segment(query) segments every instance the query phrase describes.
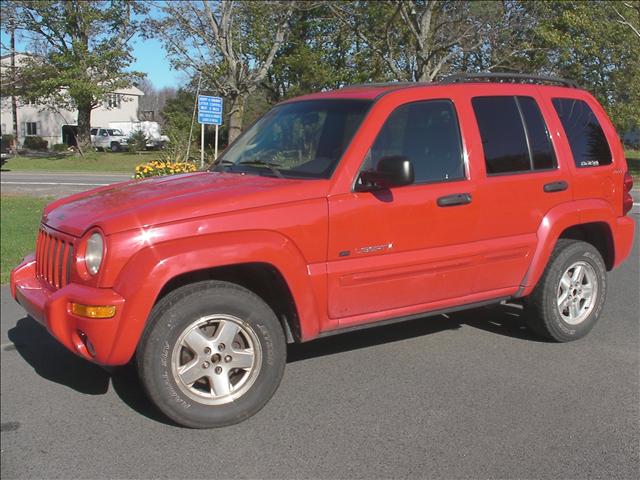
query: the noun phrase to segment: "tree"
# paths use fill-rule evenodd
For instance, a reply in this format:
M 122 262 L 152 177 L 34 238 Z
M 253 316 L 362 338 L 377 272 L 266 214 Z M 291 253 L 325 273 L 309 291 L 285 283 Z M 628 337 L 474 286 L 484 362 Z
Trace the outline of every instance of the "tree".
M 536 3 L 528 6 L 534 12 L 538 22 L 534 30 L 537 42 L 546 52 L 544 69 L 549 73 L 574 79 L 595 95 L 608 112 L 620 132 L 640 125 L 640 51 L 640 36 L 636 34 L 631 26 L 639 24 L 640 15 L 639 2 L 617 1 L 602 2 L 598 1 L 568 2 L 557 1 Z
M 260 2 L 239 2 L 231 0 L 211 1 L 197 1 L 167 2 L 156 3 L 157 7 L 163 13 L 162 17 L 148 21 L 148 35 L 158 36 L 163 43 L 168 54 L 176 68 L 190 70 L 195 77 L 201 75 L 205 89 L 226 98 L 229 141 L 233 141 L 241 132 L 246 99 L 264 80 L 277 52 L 284 43 L 295 2 L 278 1 Z
M 145 150 L 147 143 L 148 139 L 145 133 L 141 130 L 134 130 L 130 135 L 128 139 L 127 146 L 128 150 L 133 153 L 138 153 Z
M 635 2 L 625 1 L 617 8 L 616 5 L 611 5 L 618 17 L 617 22 L 629 28 L 636 36 L 640 37 L 640 1 L 635 0 Z
M 8 90 L 11 92 L 11 104 L 13 133 L 10 147 L 12 152 L 16 152 L 17 148 L 18 119 L 17 106 L 17 99 L 15 91 L 15 85 L 17 84 L 16 69 L 16 65 L 15 61 L 16 57 L 15 35 L 16 31 L 15 12 L 14 4 L 6 2 L 0 8 L 0 13 L 3 20 L 3 28 L 8 32 L 10 40 L 8 48 L 10 52 L 10 71 L 7 76 L 3 75 L 0 80 L 3 91 Z M 2 49 L 6 49 L 3 44 Z
M 170 135 L 181 136 L 188 137 L 192 122 L 195 97 L 194 93 L 186 89 L 179 89 L 172 98 L 167 99 L 161 113 L 165 123 L 166 128 Z
M 504 32 L 517 26 L 518 16 L 506 14 L 511 2 L 480 1 L 475 2 L 452 0 L 389 0 L 382 2 L 330 2 L 331 8 L 339 21 L 351 28 L 358 38 L 369 50 L 371 58 L 379 57 L 383 59 L 395 80 L 429 82 L 463 64 L 469 53 L 487 51 L 492 41 Z M 503 58 L 493 58 L 488 68 L 493 70 Z M 511 52 L 502 52 L 506 58 Z
M 20 96 L 62 109 L 78 110 L 78 142 L 80 146 L 90 145 L 91 111 L 103 101 L 105 95 L 119 88 L 130 86 L 142 73 L 126 71 L 133 60 L 128 44 L 137 32 L 139 22 L 135 17 L 144 13 L 145 8 L 141 3 L 130 0 L 113 0 L 109 2 L 92 0 L 11 0 L 15 10 L 16 29 L 22 33 L 29 44 L 33 53 L 25 58 L 18 69 L 19 79 L 14 87 Z
M 160 125 L 164 126 L 164 120 L 162 112 L 168 99 L 174 98 L 177 93 L 177 89 L 170 87 L 156 89 L 149 79 L 143 78 L 136 85 L 145 95 L 139 98 L 138 117 L 141 120 L 157 121 Z

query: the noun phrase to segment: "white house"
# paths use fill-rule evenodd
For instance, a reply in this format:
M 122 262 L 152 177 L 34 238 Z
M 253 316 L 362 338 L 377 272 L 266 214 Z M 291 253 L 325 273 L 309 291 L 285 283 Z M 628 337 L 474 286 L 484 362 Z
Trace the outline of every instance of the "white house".
M 55 109 L 50 105 L 29 103 L 18 98 L 17 118 L 18 122 L 18 144 L 22 145 L 26 136 L 39 136 L 48 141 L 49 148 L 55 144 L 64 143 L 71 145 L 75 145 L 75 138 L 73 134 L 77 128 L 77 111 Z M 105 97 L 100 105 L 93 109 L 91 117 L 92 127 L 108 126 L 112 122 L 138 122 L 138 111 L 139 97 L 145 93 L 133 86 L 117 90 Z M 1 116 L 1 133 L 6 134 L 14 134 L 11 104 L 11 98 L 2 94 L 0 98 Z M 0 58 L 1 73 L 3 77 L 10 67 L 10 55 L 6 55 Z M 16 54 L 16 64 L 20 65 L 20 59 L 27 55 L 21 54 Z

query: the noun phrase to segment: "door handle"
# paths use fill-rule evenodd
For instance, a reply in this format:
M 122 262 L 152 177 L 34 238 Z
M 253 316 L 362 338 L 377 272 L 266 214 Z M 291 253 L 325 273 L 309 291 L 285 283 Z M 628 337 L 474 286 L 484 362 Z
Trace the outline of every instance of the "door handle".
M 545 184 L 543 188 L 544 192 L 549 193 L 553 192 L 557 192 L 567 190 L 569 184 L 565 181 L 555 181 L 557 182 L 553 182 Z
M 437 198 L 437 205 L 440 207 L 447 207 L 452 206 L 463 205 L 471 203 L 472 199 L 471 194 L 467 193 L 458 193 Z

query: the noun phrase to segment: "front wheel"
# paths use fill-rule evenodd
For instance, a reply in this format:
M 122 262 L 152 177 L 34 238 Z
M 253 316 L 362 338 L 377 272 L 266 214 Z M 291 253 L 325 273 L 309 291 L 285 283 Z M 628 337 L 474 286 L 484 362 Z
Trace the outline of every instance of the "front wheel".
M 598 250 L 591 244 L 581 241 L 569 239 L 560 239 L 556 245 L 543 275 L 527 303 L 527 323 L 532 330 L 542 336 L 555 341 L 564 342 L 575 340 L 584 337 L 593 327 L 597 321 L 605 302 L 607 288 L 605 264 Z
M 180 425 L 195 428 L 219 427 L 240 422 L 258 412 L 269 400 L 279 385 L 286 362 L 286 342 L 280 323 L 268 305 L 253 293 L 237 285 L 225 282 L 205 281 L 179 288 L 162 299 L 154 308 L 137 352 L 138 372 L 148 395 L 163 413 Z

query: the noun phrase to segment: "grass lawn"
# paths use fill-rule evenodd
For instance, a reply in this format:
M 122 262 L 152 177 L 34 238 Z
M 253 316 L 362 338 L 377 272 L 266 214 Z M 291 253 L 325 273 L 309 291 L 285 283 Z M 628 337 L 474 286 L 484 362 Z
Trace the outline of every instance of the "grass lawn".
M 8 159 L 2 170 L 21 171 L 77 172 L 127 173 L 133 174 L 137 164 L 159 159 L 159 154 L 156 150 L 137 153 L 119 152 L 92 152 L 83 157 L 75 155 L 40 157 L 30 157 L 18 156 Z
M 640 187 L 640 150 L 626 150 L 625 152 L 629 169 L 631 174 L 634 178 L 634 183 L 636 187 Z
M 35 250 L 35 243 L 43 208 L 51 199 L 26 196 L 19 196 L 1 195 L 0 201 L 0 283 L 4 284 L 9 281 L 10 272 L 26 254 Z

